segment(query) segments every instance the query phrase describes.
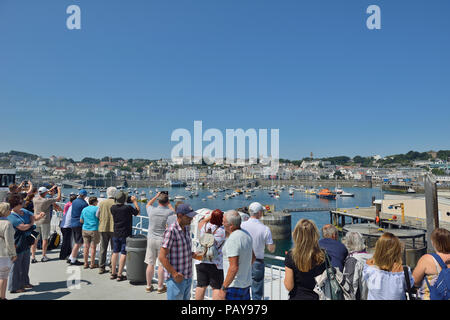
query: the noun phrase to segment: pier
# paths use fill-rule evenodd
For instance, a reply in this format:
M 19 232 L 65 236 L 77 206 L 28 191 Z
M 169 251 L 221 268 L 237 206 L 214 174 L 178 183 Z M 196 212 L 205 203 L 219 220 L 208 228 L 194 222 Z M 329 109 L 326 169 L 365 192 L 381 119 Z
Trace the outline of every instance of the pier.
M 290 209 L 288 208 L 283 210 L 284 213 L 299 212 L 312 212 L 325 211 L 329 211 L 335 209 L 335 208 L 320 207 L 318 208 L 294 208 Z

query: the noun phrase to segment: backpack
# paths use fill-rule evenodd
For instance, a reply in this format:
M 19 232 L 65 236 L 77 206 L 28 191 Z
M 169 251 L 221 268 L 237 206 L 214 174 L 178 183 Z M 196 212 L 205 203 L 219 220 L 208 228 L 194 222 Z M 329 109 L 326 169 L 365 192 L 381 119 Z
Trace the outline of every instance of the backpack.
M 450 300 L 450 270 L 440 256 L 435 253 L 432 253 L 433 258 L 438 262 L 441 268 L 441 272 L 440 272 L 436 281 L 434 285 L 430 285 L 429 281 L 426 276 L 425 279 L 428 286 L 430 293 L 430 300 Z
M 218 226 L 215 231 L 211 233 L 211 229 L 209 229 L 201 236 L 199 240 L 201 248 L 201 251 L 203 251 L 203 261 L 207 261 L 211 262 L 217 258 L 219 254 L 219 250 L 223 243 L 218 247 L 217 248 L 215 244 L 216 242 L 214 236 L 215 232 L 220 228 Z M 206 229 L 206 224 L 205 227 Z
M 315 277 L 316 283 L 315 287 L 313 291 L 318 294 L 320 300 L 355 300 L 355 296 L 352 289 L 351 285 L 347 279 L 341 271 L 337 268 L 332 266 L 330 259 L 327 253 L 325 253 L 325 265 L 326 263 L 325 271 L 319 276 Z
M 47 250 L 52 250 L 58 248 L 58 247 L 60 243 L 60 235 L 56 232 L 55 232 L 49 237 L 48 242 Z

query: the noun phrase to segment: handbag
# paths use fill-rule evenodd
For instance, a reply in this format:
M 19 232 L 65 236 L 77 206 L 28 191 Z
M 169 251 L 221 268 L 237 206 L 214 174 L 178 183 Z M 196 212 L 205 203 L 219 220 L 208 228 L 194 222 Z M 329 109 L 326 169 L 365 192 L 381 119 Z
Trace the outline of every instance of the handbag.
M 315 277 L 316 283 L 314 290 L 314 292 L 318 294 L 320 300 L 355 300 L 355 296 L 352 289 L 350 284 L 347 279 L 340 270 L 332 266 L 330 259 L 327 253 L 325 251 L 325 271 L 319 276 Z
M 415 291 L 414 290 L 411 286 L 409 274 L 407 266 L 403 266 L 404 273 L 406 284 L 407 289 L 405 295 L 406 293 L 406 300 L 417 300 L 417 296 Z

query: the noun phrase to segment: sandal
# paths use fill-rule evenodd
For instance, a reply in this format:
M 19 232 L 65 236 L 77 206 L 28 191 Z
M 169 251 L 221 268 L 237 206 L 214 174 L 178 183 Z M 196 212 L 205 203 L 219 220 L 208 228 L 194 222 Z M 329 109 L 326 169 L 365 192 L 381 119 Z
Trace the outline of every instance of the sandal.
M 90 269 L 94 269 L 99 267 L 99 265 L 97 264 L 93 264 L 95 265 L 90 265 Z
M 158 294 L 161 294 L 167 292 L 167 288 L 164 284 L 162 288 L 158 288 L 157 290 Z
M 117 277 L 117 281 L 122 281 L 127 280 L 127 277 L 123 275 L 121 275 Z
M 111 274 L 110 279 L 112 280 L 117 279 L 117 274 Z
M 88 264 L 84 264 L 84 269 L 88 269 L 89 267 L 89 265 Z
M 25 285 L 24 288 L 26 289 L 30 289 L 34 287 L 33 285 L 29 284 L 27 285 Z

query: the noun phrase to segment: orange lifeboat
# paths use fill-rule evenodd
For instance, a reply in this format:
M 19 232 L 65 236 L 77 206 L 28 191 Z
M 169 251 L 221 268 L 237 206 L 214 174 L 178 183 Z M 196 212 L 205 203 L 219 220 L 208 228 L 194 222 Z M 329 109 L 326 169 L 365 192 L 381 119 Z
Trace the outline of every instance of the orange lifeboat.
M 317 198 L 330 199 L 336 200 L 336 193 L 335 193 L 331 191 L 327 188 L 323 189 L 321 189 L 316 195 Z

